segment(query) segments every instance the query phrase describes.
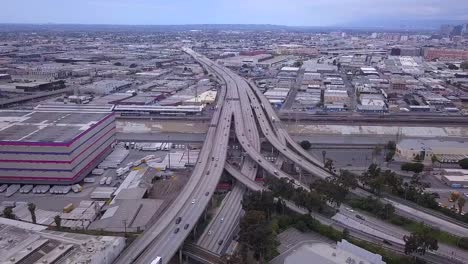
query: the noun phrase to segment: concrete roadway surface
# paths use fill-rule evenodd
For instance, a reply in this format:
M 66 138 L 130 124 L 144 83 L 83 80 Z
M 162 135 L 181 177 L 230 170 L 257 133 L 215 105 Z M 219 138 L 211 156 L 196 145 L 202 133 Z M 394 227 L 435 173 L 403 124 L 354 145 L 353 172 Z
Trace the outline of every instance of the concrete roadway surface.
M 197 245 L 221 256 L 224 250 L 230 243 L 230 239 L 240 220 L 242 210 L 242 206 L 240 202 L 245 192 L 245 187 L 238 182 L 227 195 L 223 201 L 218 212 L 206 228 L 204 232 L 197 242 Z
M 232 110 L 229 102 L 224 102 L 224 98 L 227 93 L 226 89 L 222 89 L 217 104 L 217 109 L 214 114 L 213 119 L 207 134 L 207 142 L 215 142 L 218 144 L 205 144 L 200 153 L 199 157 L 199 161 L 196 165 L 189 180 L 181 193 L 161 218 L 147 230 L 123 252 L 115 262 L 119 264 L 136 263 L 149 263 L 159 255 L 165 260 L 170 259 L 183 242 L 198 219 L 205 209 L 209 201 L 223 170 L 227 149 L 228 137 L 232 115 Z M 183 219 L 177 226 L 174 221 L 179 217 Z M 184 227 L 188 224 L 187 228 Z
M 224 101 L 224 105 L 222 106 L 221 115 L 217 122 L 212 122 L 217 132 L 216 137 L 212 140 L 205 141 L 216 144 L 207 144 L 212 147 L 211 159 L 200 160 L 199 163 L 204 164 L 208 163 L 205 175 L 200 181 L 190 198 L 185 203 L 178 215 L 182 220 L 179 227 L 175 222 L 176 217 L 173 224 L 164 229 L 164 232 L 157 236 L 151 244 L 136 261 L 135 263 L 150 263 L 156 256 L 160 256 L 166 260 L 171 259 L 175 253 L 182 244 L 192 228 L 197 222 L 210 200 L 222 173 L 226 157 L 231 124 L 232 113 L 237 105 L 233 104 L 238 96 L 234 87 L 235 83 L 221 75 L 221 79 L 227 84 L 226 98 L 219 98 Z M 184 228 L 188 224 L 187 230 Z
M 242 211 L 241 203 L 246 188 L 236 185 L 229 196 L 224 199 L 224 205 L 217 213 L 204 231 L 204 232 L 196 244 L 219 255 L 222 255 L 224 249 L 228 246 L 233 233 L 236 227 L 238 226 Z M 243 110 L 244 117 L 243 121 L 251 128 L 245 133 L 253 148 L 260 152 L 260 141 L 256 124 L 252 111 L 247 102 L 241 99 L 240 103 Z M 248 176 L 251 179 L 255 179 L 257 168 L 254 162 L 250 157 L 246 157 L 241 168 L 241 172 Z
M 254 110 L 263 133 L 274 147 L 278 149 L 284 156 L 293 161 L 299 166 L 317 176 L 321 178 L 325 178 L 332 175 L 321 167 L 322 163 L 317 158 L 312 156 L 301 148 L 289 135 L 285 129 L 281 127 L 281 123 L 277 122 L 276 114 L 266 98 L 262 95 L 260 91 L 252 86 L 246 87 L 247 83 L 241 78 L 237 76 L 238 88 L 247 89 L 248 97 Z M 290 176 L 280 171 L 275 170 L 275 167 L 264 159 L 260 154 L 251 149 L 250 145 L 243 135 L 244 128 L 242 126 L 242 122 L 237 122 L 241 117 L 240 108 L 236 108 L 234 115 L 236 134 L 244 150 L 264 169 L 270 174 L 281 178 L 284 177 L 291 179 Z M 433 222 L 434 216 L 424 213 L 418 213 L 419 220 Z M 278 137 L 284 137 L 289 145 L 285 146 L 274 134 L 278 135 Z M 439 219 L 437 226 L 445 225 L 446 221 Z M 287 147 L 290 146 L 298 153 L 302 155 L 303 159 Z M 229 75 L 236 75 L 228 70 L 222 69 L 225 73 L 229 72 Z M 400 204 L 394 201 L 391 202 L 398 208 Z M 246 100 L 241 92 L 241 100 Z M 299 185 L 307 190 L 307 186 Z M 217 64 L 214 68 L 220 68 Z M 465 228 L 461 227 L 466 232 Z M 275 128 L 273 131 L 272 126 Z M 454 233 L 459 234 L 460 232 Z M 262 113 L 263 111 L 266 115 Z
M 226 85 L 226 97 L 220 97 L 217 106 L 218 111 L 214 115 L 211 127 L 216 127 L 216 137 L 207 137 L 207 142 L 216 142 L 212 150 L 211 156 L 211 160 L 204 154 L 194 170 L 194 174 L 198 167 L 203 168 L 200 164 L 208 167 L 200 172 L 206 177 L 193 177 L 198 179 L 198 184 L 187 184 L 193 190 L 190 196 L 179 200 L 183 201 L 183 205 L 178 214 L 168 216 L 164 215 L 162 219 L 171 219 L 174 224 L 167 223 L 162 227 L 163 231 L 159 233 L 155 232 L 145 232 L 145 234 L 149 233 L 144 241 L 146 245 L 143 249 L 143 253 L 139 254 L 142 250 L 137 250 L 133 249 L 136 253 L 123 255 L 131 257 L 120 257 L 117 263 L 150 263 L 156 256 L 160 256 L 164 259 L 170 259 L 181 245 L 205 209 L 218 182 L 224 166 L 231 123 L 232 113 L 234 112 L 235 116 L 240 113 L 239 95 L 237 83 L 218 69 L 215 73 Z M 208 63 L 204 63 L 206 67 L 213 69 L 218 66 L 208 61 Z M 181 227 L 177 227 L 175 223 L 177 216 L 182 218 Z M 235 127 L 240 126 L 238 120 Z M 223 112 L 219 118 L 219 111 Z M 130 249 L 123 252 L 125 253 L 130 251 Z M 192 203 L 188 203 L 191 199 Z
M 254 89 L 241 78 L 224 67 L 218 65 L 188 49 L 183 50 L 193 56 L 207 68 L 211 68 L 220 79 L 224 80 L 227 87 L 226 98 L 220 97 L 217 111 L 214 115 L 211 128 L 216 127 L 216 135 L 207 135 L 207 142 L 217 142 L 212 149 L 208 149 L 205 144 L 201 154 L 200 163 L 195 167 L 194 174 L 187 185 L 187 192 L 183 192 L 175 202 L 174 208 L 163 216 L 159 222 L 148 230 L 135 244 L 144 246 L 142 247 L 131 245 L 132 249 L 126 250 L 116 263 L 149 263 L 157 256 L 161 256 L 165 259 L 170 259 L 188 235 L 190 228 L 178 230 L 174 222 L 178 215 L 184 219 L 181 223 L 188 223 L 191 227 L 196 223 L 206 206 L 223 170 L 226 156 L 228 138 L 232 117 L 234 118 L 236 135 L 244 149 L 254 161 L 270 174 L 282 178 L 293 179 L 289 175 L 276 169 L 274 165 L 269 163 L 261 154 L 252 147 L 244 132 L 251 128 L 251 123 L 244 124 L 242 106 L 239 101 L 250 101 L 263 133 L 267 138 L 283 155 L 314 175 L 324 179 L 331 175 L 322 168 L 320 162 L 302 149 L 287 133 L 284 129 L 278 128 L 273 131 L 270 124 L 280 122 L 274 119 L 275 114 L 268 102 L 258 89 Z M 279 133 L 286 138 L 287 146 L 276 137 Z M 253 94 L 252 89 L 262 102 L 262 107 L 258 100 Z M 215 162 L 209 159 L 210 153 L 213 158 L 217 157 Z M 217 118 L 219 111 L 223 111 L 221 117 Z M 203 194 L 208 191 L 208 195 L 203 198 Z M 308 188 L 296 182 L 297 185 Z M 188 203 L 192 198 L 193 204 Z M 265 116 L 261 113 L 265 111 Z M 302 157 L 295 153 L 300 153 Z M 139 255 L 143 249 L 143 254 Z
M 403 236 L 411 234 L 409 232 L 400 227 L 388 223 L 363 212 L 357 211 L 342 205 L 339 212 L 332 219 L 340 223 L 349 228 L 357 229 L 369 234 L 391 242 L 404 246 Z M 439 243 L 439 249 L 431 253 L 438 255 L 446 259 L 450 259 L 457 260 L 463 263 L 468 263 L 468 252 L 459 248 Z M 361 218 L 357 218 L 358 214 Z

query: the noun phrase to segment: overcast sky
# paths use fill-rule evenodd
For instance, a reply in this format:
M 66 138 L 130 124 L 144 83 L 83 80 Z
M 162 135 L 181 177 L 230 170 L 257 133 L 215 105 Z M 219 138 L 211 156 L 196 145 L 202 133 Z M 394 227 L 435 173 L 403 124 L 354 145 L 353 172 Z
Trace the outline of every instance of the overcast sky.
M 0 23 L 65 23 L 88 24 L 143 24 L 147 25 L 166 24 L 268 24 L 302 26 L 330 26 L 362 21 L 395 20 L 468 20 L 468 0 L 2 0 L 0 12 Z

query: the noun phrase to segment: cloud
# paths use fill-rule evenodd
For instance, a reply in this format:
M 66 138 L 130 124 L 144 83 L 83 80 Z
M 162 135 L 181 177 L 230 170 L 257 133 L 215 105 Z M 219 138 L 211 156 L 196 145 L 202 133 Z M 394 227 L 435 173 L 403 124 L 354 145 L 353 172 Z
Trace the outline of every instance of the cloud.
M 77 0 L 73 1 L 53 0 L 15 0 L 2 3 L 2 14 L 0 22 L 24 22 L 86 23 L 135 24 L 184 24 L 207 23 L 241 23 L 297 25 L 329 25 L 340 24 L 352 21 L 375 19 L 417 20 L 434 19 L 468 20 L 468 1 L 458 0 L 195 0 Z

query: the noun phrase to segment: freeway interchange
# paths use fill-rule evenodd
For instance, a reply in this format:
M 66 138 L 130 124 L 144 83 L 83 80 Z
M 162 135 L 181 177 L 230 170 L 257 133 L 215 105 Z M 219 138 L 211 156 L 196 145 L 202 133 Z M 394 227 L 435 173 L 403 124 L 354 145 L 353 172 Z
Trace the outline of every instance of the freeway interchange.
M 149 263 L 157 257 L 161 257 L 164 261 L 170 260 L 180 248 L 205 211 L 220 179 L 225 170 L 239 180 L 214 218 L 197 241 L 197 245 L 217 254 L 220 254 L 232 232 L 236 228 L 242 211 L 240 202 L 245 191 L 244 185 L 253 190 L 261 190 L 254 182 L 257 171 L 260 167 L 269 175 L 280 178 L 287 178 L 297 186 L 308 190 L 308 187 L 279 169 L 283 158 L 292 161 L 303 170 L 318 178 L 326 178 L 334 175 L 323 168 L 323 163 L 307 152 L 291 138 L 268 101 L 258 89 L 244 79 L 225 67 L 217 64 L 188 48 L 184 48 L 185 52 L 192 56 L 204 67 L 215 75 L 222 84 L 206 139 L 191 177 L 178 197 L 162 216 L 124 251 L 114 263 L 120 264 L 135 263 Z M 226 162 L 229 142 L 232 132 L 247 155 L 239 170 Z M 267 160 L 260 152 L 260 138 L 265 138 L 280 154 L 278 163 L 274 164 Z

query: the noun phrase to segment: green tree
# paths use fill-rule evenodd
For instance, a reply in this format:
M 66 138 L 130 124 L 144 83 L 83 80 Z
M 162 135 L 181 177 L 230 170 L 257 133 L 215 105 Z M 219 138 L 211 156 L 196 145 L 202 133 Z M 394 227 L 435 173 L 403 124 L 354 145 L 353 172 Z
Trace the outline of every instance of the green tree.
M 465 158 L 463 159 L 458 162 L 459 166 L 463 169 L 468 169 L 468 158 Z
M 59 229 L 61 228 L 61 220 L 62 220 L 60 216 L 61 215 L 56 215 L 54 218 L 54 222 L 58 230 Z
M 416 253 L 423 255 L 428 251 L 436 251 L 438 248 L 438 242 L 434 235 L 433 231 L 430 227 L 423 225 L 425 224 L 420 224 L 417 229 L 408 236 L 404 236 L 403 241 L 404 239 L 405 245 L 405 254 L 409 254 Z
M 299 61 L 294 62 L 293 66 L 296 67 L 300 67 L 304 64 L 303 63 L 301 60 L 297 60 Z
M 11 219 L 15 219 L 16 217 L 14 213 L 13 214 L 13 209 L 10 207 L 5 207 L 3 210 L 3 216 L 6 218 Z
M 382 148 L 379 146 L 375 146 L 372 152 L 372 157 L 373 163 L 377 163 L 375 162 L 376 158 L 376 157 L 380 156 L 380 155 L 382 152 Z
M 334 161 L 331 159 L 326 159 L 324 166 L 328 171 L 333 172 L 334 170 Z
M 434 165 L 437 161 L 438 163 L 438 159 L 436 155 L 432 155 L 431 158 L 432 165 Z
M 401 170 L 406 171 L 412 171 L 416 173 L 419 173 L 423 171 L 424 169 L 424 164 L 420 163 L 405 163 L 401 165 Z
M 316 192 L 324 196 L 326 201 L 327 201 L 338 206 L 345 200 L 346 196 L 349 192 L 350 189 L 354 189 L 357 185 L 357 181 L 356 177 L 349 172 L 345 172 L 336 177 L 329 177 L 325 179 L 320 179 L 315 181 L 311 186 Z
M 389 150 L 396 150 L 396 145 L 395 141 L 388 141 L 386 145 L 386 148 Z
M 343 239 L 348 239 L 350 235 L 350 233 L 348 229 L 346 228 L 343 229 L 343 234 L 342 235 Z
M 36 205 L 33 203 L 28 203 L 28 209 L 30 213 L 31 217 L 32 223 L 36 224 L 36 213 L 35 215 Z
M 275 250 L 277 243 L 273 232 L 271 226 L 266 219 L 265 213 L 261 211 L 251 210 L 246 212 L 245 216 L 241 219 L 240 226 L 239 241 L 244 244 L 251 250 L 254 252 L 256 257 L 261 263 L 270 256 L 272 255 Z
M 305 150 L 309 150 L 311 148 L 312 144 L 307 140 L 304 140 L 300 142 L 301 147 Z
M 268 191 L 259 191 L 257 192 L 253 192 L 248 194 L 243 198 L 242 203 L 243 209 L 247 211 L 250 210 L 254 210 L 263 211 L 269 220 L 276 207 L 275 206 L 273 193 Z
M 367 171 L 362 174 L 359 178 L 362 184 L 372 189 L 370 190 L 376 194 L 380 194 L 383 188 L 385 183 L 383 178 L 381 176 L 381 170 L 377 165 L 377 164 L 372 163 L 369 167 Z
M 464 69 L 464 70 L 468 69 L 468 61 L 465 61 L 461 63 L 460 68 Z

